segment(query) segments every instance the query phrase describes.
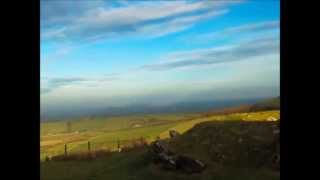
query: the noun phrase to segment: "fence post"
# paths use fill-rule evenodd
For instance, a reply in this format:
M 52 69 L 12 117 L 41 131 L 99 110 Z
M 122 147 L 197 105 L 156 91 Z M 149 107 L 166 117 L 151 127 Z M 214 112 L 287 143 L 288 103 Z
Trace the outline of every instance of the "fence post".
M 89 140 L 88 143 L 88 152 L 91 152 L 91 145 Z
M 67 155 L 67 144 L 65 144 L 64 149 L 64 153 L 66 157 Z
M 117 147 L 119 153 L 120 151 L 120 140 L 118 138 L 117 143 Z

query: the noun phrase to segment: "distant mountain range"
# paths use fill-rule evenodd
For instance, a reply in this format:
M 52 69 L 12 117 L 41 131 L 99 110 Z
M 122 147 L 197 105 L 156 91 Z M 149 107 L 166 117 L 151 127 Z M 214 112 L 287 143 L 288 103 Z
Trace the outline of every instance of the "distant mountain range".
M 280 99 L 278 96 L 277 98 L 265 99 L 253 99 L 231 100 L 208 101 L 190 102 L 182 102 L 168 105 L 156 106 L 146 105 L 148 104 L 133 105 L 121 107 L 104 107 L 88 109 L 84 109 L 80 111 L 69 112 L 60 112 L 49 114 L 41 114 L 41 121 L 52 120 L 62 120 L 66 119 L 84 117 L 114 116 L 125 115 L 142 114 L 177 113 L 185 113 L 183 112 L 193 113 L 197 112 L 201 113 L 206 112 L 206 114 L 216 114 L 238 112 L 243 112 L 264 110 L 279 109 L 280 103 Z

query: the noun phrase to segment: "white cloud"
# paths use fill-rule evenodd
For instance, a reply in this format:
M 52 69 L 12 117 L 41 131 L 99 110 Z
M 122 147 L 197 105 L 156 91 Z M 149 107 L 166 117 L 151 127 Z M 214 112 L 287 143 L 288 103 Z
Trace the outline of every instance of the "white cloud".
M 269 21 L 255 22 L 252 23 L 244 24 L 236 26 L 226 28 L 222 30 L 218 31 L 201 34 L 197 34 L 189 35 L 189 37 L 188 38 L 184 37 L 180 40 L 185 41 L 186 41 L 187 38 L 189 43 L 191 41 L 194 43 L 204 43 L 213 42 L 216 40 L 224 39 L 229 38 L 234 38 L 247 36 L 251 37 L 255 34 L 260 34 L 258 33 L 264 34 L 271 31 L 278 30 L 279 30 L 280 26 L 280 22 L 277 20 L 273 20 Z
M 204 1 L 189 2 L 185 1 L 160 1 L 156 3 L 147 1 L 143 1 L 138 3 L 125 3 L 125 6 L 118 7 L 102 6 L 92 6 L 92 8 L 82 8 L 83 13 L 75 13 L 78 15 L 69 20 L 51 28 L 45 28 L 41 34 L 41 38 L 44 40 L 48 39 L 59 40 L 67 38 L 73 40 L 93 40 L 109 38 L 116 38 L 122 36 L 142 36 L 151 37 L 162 36 L 171 33 L 181 31 L 190 27 L 196 23 L 202 20 L 222 15 L 228 11 L 227 6 L 232 4 L 239 3 L 239 1 L 214 1 L 210 2 Z M 42 16 L 55 16 L 56 14 L 52 12 L 48 14 L 43 13 Z M 49 19 L 54 19 L 54 17 L 50 18 L 48 17 L 42 19 L 51 22 Z
M 97 87 L 97 85 L 100 85 L 105 83 L 106 82 L 110 82 L 118 79 L 119 77 L 115 75 L 104 75 L 104 76 L 87 78 L 79 77 L 71 77 L 57 78 L 53 78 L 45 77 L 41 78 L 41 94 L 46 94 L 50 92 L 63 87 L 67 87 L 69 86 L 73 87 L 78 85 L 88 87 L 92 86 Z
M 279 41 L 278 37 L 261 37 L 257 39 L 251 39 L 250 41 L 238 42 L 233 45 L 202 49 L 192 50 L 188 51 L 176 52 L 168 55 L 164 57 L 169 59 L 158 63 L 146 65 L 141 68 L 152 71 L 161 70 L 170 70 L 174 69 L 204 66 L 220 64 L 242 61 L 252 57 L 269 55 L 270 54 L 279 54 Z

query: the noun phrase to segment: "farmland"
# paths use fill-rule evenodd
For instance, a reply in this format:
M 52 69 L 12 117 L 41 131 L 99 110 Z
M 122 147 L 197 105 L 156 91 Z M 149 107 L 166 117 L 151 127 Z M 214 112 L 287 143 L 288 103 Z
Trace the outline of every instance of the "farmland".
M 195 118 L 199 116 L 199 114 L 164 114 L 160 115 L 146 115 L 126 116 L 102 118 L 86 118 L 69 121 L 72 129 L 68 130 L 66 121 L 46 122 L 41 124 L 41 136 L 40 138 L 41 152 L 40 156 L 42 161 L 45 156 L 51 156 L 61 154 L 64 152 L 64 144 L 68 144 L 68 151 L 73 152 L 85 151 L 86 149 L 87 142 L 90 141 L 93 149 L 109 149 L 113 150 L 116 148 L 118 140 L 124 141 L 133 139 L 143 137 L 150 142 L 163 132 L 177 125 L 182 122 L 189 121 L 189 119 Z
M 72 121 L 72 127 L 71 132 L 66 132 L 66 122 L 48 122 L 42 124 L 43 129 L 41 137 L 41 160 L 48 156 L 63 154 L 64 150 L 64 144 L 68 144 L 69 153 L 86 152 L 88 140 L 92 143 L 92 150 L 106 149 L 113 150 L 117 147 L 117 140 L 128 140 L 136 138 L 143 137 L 149 142 L 153 141 L 158 136 L 168 142 L 172 150 L 195 157 L 204 161 L 210 166 L 203 174 L 190 175 L 192 176 L 171 172 L 164 171 L 152 165 L 147 149 L 141 149 L 130 152 L 114 152 L 107 156 L 88 161 L 84 160 L 57 161 L 41 162 L 41 179 L 45 180 L 64 179 L 145 179 L 151 178 L 156 179 L 233 179 L 237 177 L 241 179 L 279 179 L 279 173 L 271 169 L 269 165 L 257 168 L 255 164 L 259 164 L 261 160 L 269 162 L 266 158 L 272 155 L 272 148 L 265 145 L 272 141 L 272 126 L 276 123 L 267 121 L 268 117 L 280 118 L 280 110 L 274 110 L 270 111 L 265 111 L 246 113 L 237 113 L 222 115 L 215 115 L 207 116 L 200 114 L 187 114 L 143 115 L 139 116 L 87 119 L 81 119 Z M 210 151 L 210 144 L 221 145 L 221 151 L 231 158 L 219 162 L 215 156 Z M 172 129 L 180 132 L 182 136 L 174 140 L 169 140 L 168 131 Z M 247 150 L 252 145 L 256 145 L 262 153 L 253 152 L 249 157 Z M 244 142 L 241 147 L 235 143 L 237 138 L 243 138 Z M 215 142 L 211 142 L 209 137 L 217 137 Z M 196 142 L 197 146 L 193 146 Z

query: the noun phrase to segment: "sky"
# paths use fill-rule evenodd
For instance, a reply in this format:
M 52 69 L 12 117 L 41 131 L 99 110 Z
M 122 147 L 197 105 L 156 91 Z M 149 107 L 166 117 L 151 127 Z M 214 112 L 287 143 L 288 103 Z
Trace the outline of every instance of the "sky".
M 149 1 L 127 0 L 108 1 L 92 0 L 41 0 L 40 34 L 41 44 L 41 95 L 41 113 L 49 113 L 54 110 L 73 110 L 79 107 L 96 107 L 107 106 L 118 107 L 137 104 L 146 104 L 155 106 L 172 104 L 179 102 L 209 100 L 225 100 L 253 98 L 261 98 L 279 96 L 280 66 L 279 28 L 280 6 L 279 0 L 267 0 L 263 1 L 249 0 L 210 0 L 206 1 L 184 0 Z

